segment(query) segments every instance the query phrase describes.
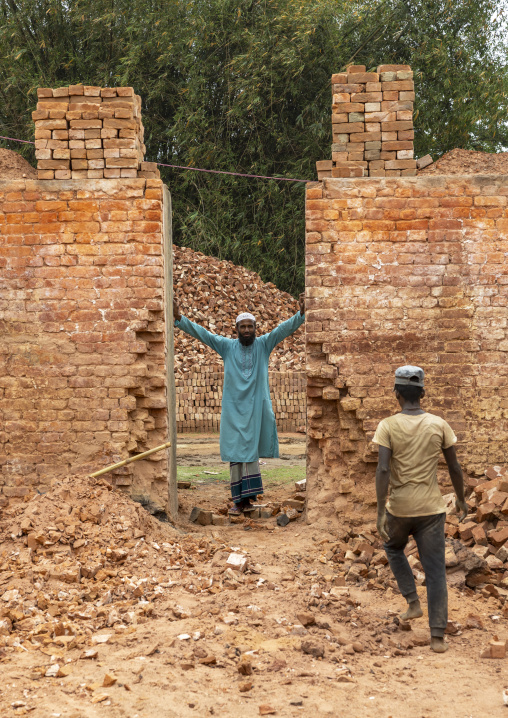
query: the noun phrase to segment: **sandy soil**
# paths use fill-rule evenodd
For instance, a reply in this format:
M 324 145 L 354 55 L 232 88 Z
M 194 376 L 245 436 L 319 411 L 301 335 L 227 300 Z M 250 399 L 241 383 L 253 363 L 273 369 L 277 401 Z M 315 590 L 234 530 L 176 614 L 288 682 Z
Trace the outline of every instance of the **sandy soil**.
M 354 718 L 488 718 L 508 715 L 503 703 L 503 689 L 508 688 L 505 660 L 481 659 L 480 654 L 494 634 L 506 636 L 507 627 L 498 600 L 471 589 L 450 587 L 450 616 L 459 632 L 447 637 L 451 649 L 443 656 L 430 652 L 426 613 L 412 624 L 412 631 L 401 630 L 396 619 L 404 604 L 388 572 L 374 581 L 345 582 L 343 567 L 328 552 L 350 527 L 347 522 L 330 532 L 307 525 L 302 517 L 280 529 L 273 519 L 226 526 L 197 526 L 188 522 L 189 508 L 195 504 L 225 505 L 226 487 L 209 481 L 193 491 L 181 491 L 181 514 L 176 527 L 141 516 L 142 509 L 125 497 L 109 492 L 113 512 L 98 535 L 97 545 L 106 547 L 113 540 L 116 521 L 131 518 L 131 526 L 143 528 L 145 550 L 137 554 L 138 540 L 122 570 L 110 572 L 118 578 L 81 581 L 83 614 L 88 606 L 98 618 L 77 629 L 79 612 L 73 603 L 60 614 L 53 603 L 53 614 L 68 633 L 18 642 L 11 640 L 0 652 L 2 679 L 0 687 L 0 716 L 29 715 L 38 718 L 92 718 L 98 716 L 125 718 L 179 717 L 217 715 L 234 718 L 264 715 L 291 716 L 350 716 Z M 135 579 L 153 587 L 142 597 L 108 604 L 124 583 Z M 199 456 L 209 465 L 213 464 L 215 437 L 184 437 L 179 452 L 188 456 L 186 445 L 212 448 L 212 453 Z M 86 487 L 74 502 L 71 488 L 61 495 L 77 505 L 93 508 L 107 489 L 99 482 L 86 503 Z M 231 552 L 245 553 L 249 569 L 244 573 L 227 572 L 226 562 Z M 288 482 L 270 488 L 265 499 L 282 502 L 295 492 Z M 39 591 L 53 591 L 65 605 L 73 587 L 48 580 Z M 0 546 L 4 562 L 17 544 L 18 560 L 24 552 L 22 538 L 11 544 L 8 536 Z M 0 605 L 5 592 L 15 587 L 5 565 L 0 565 Z M 83 536 L 97 529 L 80 507 Z M 66 677 L 45 677 L 49 666 L 62 666 Z M 30 596 L 29 573 L 16 586 Z M 51 504 L 50 511 L 58 511 L 54 497 L 48 496 L 35 505 Z M 167 560 L 154 558 L 165 545 L 172 547 Z M 137 621 L 118 620 L 129 611 L 137 610 Z M 119 614 L 106 624 L 105 618 L 112 605 Z M 47 508 L 39 514 L 44 522 L 54 522 Z M 419 589 L 425 606 L 424 587 Z M 18 517 L 26 516 L 31 504 Z M 371 523 L 362 530 L 373 531 Z M 108 637 L 103 644 L 97 636 Z

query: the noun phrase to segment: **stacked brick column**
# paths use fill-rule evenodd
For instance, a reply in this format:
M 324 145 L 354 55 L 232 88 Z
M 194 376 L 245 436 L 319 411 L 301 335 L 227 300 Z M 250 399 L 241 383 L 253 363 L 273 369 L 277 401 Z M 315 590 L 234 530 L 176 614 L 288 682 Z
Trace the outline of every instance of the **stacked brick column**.
M 413 147 L 413 112 L 414 92 L 413 73 L 408 65 L 380 65 L 375 72 L 367 73 L 365 66 L 350 66 L 345 73 L 332 75 L 332 129 L 333 133 L 332 160 L 317 161 L 318 179 L 330 177 L 388 177 L 417 175 Z
M 35 143 L 39 179 L 106 179 L 143 177 L 152 179 L 160 176 L 156 163 L 144 162 L 144 130 L 141 118 L 141 98 L 134 94 L 133 87 L 104 88 L 78 85 L 53 89 L 49 88 L 38 88 L 37 110 L 31 114 L 35 124 Z

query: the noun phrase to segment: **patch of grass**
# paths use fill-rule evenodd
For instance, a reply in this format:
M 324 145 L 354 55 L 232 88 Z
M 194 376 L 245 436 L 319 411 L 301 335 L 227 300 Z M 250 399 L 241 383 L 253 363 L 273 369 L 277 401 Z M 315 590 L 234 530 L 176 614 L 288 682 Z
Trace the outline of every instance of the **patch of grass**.
M 306 466 L 276 466 L 271 468 L 261 467 L 263 480 L 268 485 L 273 486 L 287 484 L 305 479 L 306 475 Z
M 225 482 L 229 483 L 230 478 L 229 473 L 229 468 L 219 466 L 179 466 L 177 470 L 177 476 L 178 480 L 190 481 L 194 483 L 220 483 Z M 305 466 L 277 466 L 269 467 L 261 465 L 261 472 L 263 481 L 266 486 L 276 486 L 290 483 L 304 479 L 306 475 L 306 471 Z

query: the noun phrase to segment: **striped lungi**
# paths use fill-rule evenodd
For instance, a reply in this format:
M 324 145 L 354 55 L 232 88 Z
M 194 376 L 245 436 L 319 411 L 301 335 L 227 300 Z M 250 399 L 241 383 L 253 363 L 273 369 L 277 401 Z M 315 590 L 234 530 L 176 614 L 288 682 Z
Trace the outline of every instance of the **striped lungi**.
M 235 503 L 242 503 L 246 498 L 255 497 L 259 494 L 263 494 L 263 489 L 259 463 L 258 461 L 245 463 L 239 462 L 230 462 L 230 472 L 231 490 L 232 498 Z

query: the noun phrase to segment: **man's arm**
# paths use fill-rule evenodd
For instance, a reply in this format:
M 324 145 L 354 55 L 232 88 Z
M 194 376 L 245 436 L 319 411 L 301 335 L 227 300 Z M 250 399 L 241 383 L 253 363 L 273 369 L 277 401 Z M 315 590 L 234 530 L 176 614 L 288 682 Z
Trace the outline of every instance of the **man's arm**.
M 468 507 L 465 501 L 463 475 L 462 470 L 456 455 L 455 447 L 453 445 L 443 450 L 443 453 L 446 461 L 450 477 L 456 496 L 456 504 L 457 512 L 461 514 L 459 520 L 459 521 L 463 521 L 466 517 L 468 513 Z
M 264 342 L 269 354 L 275 347 L 275 346 L 293 333 L 305 322 L 303 294 L 299 296 L 300 311 L 292 317 L 278 325 L 278 326 L 269 333 L 259 338 Z
M 199 325 L 192 322 L 181 314 L 177 299 L 173 298 L 173 314 L 176 326 L 183 331 L 193 337 L 199 340 L 211 348 L 223 358 L 228 344 L 231 340 L 214 334 L 208 331 Z
M 390 448 L 380 445 L 379 448 L 377 469 L 376 470 L 376 480 L 377 510 L 378 514 L 377 519 L 377 529 L 381 537 L 387 542 L 390 538 L 386 529 L 386 504 L 388 493 L 390 474 L 390 464 L 392 452 Z

